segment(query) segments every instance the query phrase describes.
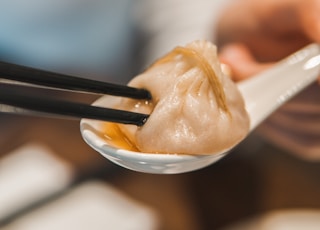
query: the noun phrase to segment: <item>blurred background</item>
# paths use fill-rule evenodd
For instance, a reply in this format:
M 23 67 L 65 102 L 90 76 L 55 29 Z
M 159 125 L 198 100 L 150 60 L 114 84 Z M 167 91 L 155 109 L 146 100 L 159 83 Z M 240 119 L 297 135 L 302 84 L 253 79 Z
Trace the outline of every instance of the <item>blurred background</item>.
M 295 227 L 309 223 L 311 229 L 318 229 L 320 225 L 320 163 L 306 161 L 267 143 L 256 133 L 251 134 L 244 142 L 225 158 L 209 167 L 193 172 L 176 175 L 156 175 L 133 172 L 113 164 L 85 144 L 79 130 L 79 121 L 47 118 L 20 116 L 12 114 L 0 114 L 0 229 L 8 230 L 33 229 L 136 229 L 159 230 L 184 229 L 252 229 L 280 229 L 294 223 Z M 229 1 L 188 0 L 136 1 L 122 0 L 118 1 L 96 0 L 5 0 L 0 2 L 0 60 L 68 74 L 110 82 L 125 84 L 154 60 L 173 48 L 199 38 L 214 41 L 214 25 L 220 11 Z M 88 103 L 92 102 L 99 96 L 56 92 L 57 96 Z M 280 213 L 289 213 L 284 218 Z

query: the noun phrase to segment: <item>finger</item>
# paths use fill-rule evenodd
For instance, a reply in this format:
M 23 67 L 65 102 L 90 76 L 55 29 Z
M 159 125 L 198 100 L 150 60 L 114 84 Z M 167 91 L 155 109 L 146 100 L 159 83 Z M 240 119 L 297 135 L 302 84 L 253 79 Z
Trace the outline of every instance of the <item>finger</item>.
M 297 2 L 296 8 L 297 6 L 298 15 L 302 29 L 312 41 L 319 42 L 320 42 L 320 13 L 319 15 L 320 7 L 320 1 L 318 0 L 309 0 L 305 1 L 297 1 L 296 4 Z
M 260 63 L 255 60 L 248 49 L 244 45 L 236 43 L 235 43 L 224 46 L 219 55 L 219 58 L 221 62 L 229 66 L 231 70 L 231 76 L 233 80 L 238 81 L 248 78 L 264 70 L 272 65 L 272 63 Z
M 305 31 L 306 35 L 310 38 L 312 42 L 320 42 L 320 13 L 319 15 L 320 7 L 320 1 L 318 0 L 306 0 L 308 1 L 295 2 L 297 3 L 298 15 L 300 19 L 300 23 L 303 31 Z M 320 77 L 319 75 L 318 82 L 320 86 Z

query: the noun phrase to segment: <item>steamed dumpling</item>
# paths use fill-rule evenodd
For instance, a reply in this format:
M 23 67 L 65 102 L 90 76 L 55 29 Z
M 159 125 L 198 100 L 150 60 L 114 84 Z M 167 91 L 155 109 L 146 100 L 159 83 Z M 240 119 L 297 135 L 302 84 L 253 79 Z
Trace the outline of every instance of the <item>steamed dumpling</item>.
M 178 47 L 152 65 L 143 73 L 135 77 L 128 85 L 139 88 L 144 88 L 150 91 L 152 95 L 151 101 L 136 100 L 123 98 L 117 108 L 130 111 L 150 114 L 148 121 L 141 127 L 119 124 L 120 130 L 140 152 L 190 154 L 214 154 L 228 149 L 238 143 L 247 135 L 249 128 L 249 119 L 245 108 L 243 99 L 236 86 L 229 77 L 223 74 L 218 60 L 216 47 L 208 41 L 195 41 L 183 47 Z

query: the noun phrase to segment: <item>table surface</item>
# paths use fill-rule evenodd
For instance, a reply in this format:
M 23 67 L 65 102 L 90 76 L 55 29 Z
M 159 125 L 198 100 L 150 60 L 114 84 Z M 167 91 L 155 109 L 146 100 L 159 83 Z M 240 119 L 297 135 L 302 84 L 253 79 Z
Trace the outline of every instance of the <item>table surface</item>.
M 229 156 L 217 163 L 207 168 L 194 172 L 178 175 L 155 175 L 133 172 L 116 166 L 108 161 L 88 146 L 83 140 L 80 133 L 79 120 L 69 120 L 0 114 L 0 159 L 13 150 L 27 143 L 34 142 L 44 144 L 50 148 L 62 159 L 70 163 L 74 168 L 78 177 L 87 180 L 98 178 L 112 184 L 129 196 L 155 209 L 161 217 L 162 229 L 213 229 L 256 214 L 275 209 L 292 208 L 320 208 L 320 162 L 307 162 L 299 159 L 274 147 L 258 141 L 254 138 L 245 142 Z M 251 146 L 256 146 L 253 151 Z

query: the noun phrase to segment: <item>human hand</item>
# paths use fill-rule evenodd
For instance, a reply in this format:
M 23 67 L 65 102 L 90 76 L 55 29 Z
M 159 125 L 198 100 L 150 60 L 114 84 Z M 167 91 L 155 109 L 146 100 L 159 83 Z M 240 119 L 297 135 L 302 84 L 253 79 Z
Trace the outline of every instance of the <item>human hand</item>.
M 279 60 L 308 44 L 312 42 L 320 42 L 320 0 L 282 0 L 284 1 L 270 0 L 263 1 L 257 0 L 238 0 L 231 4 L 222 15 L 218 24 L 217 31 L 217 43 L 220 48 L 220 58 L 222 62 L 230 66 L 235 82 L 249 77 L 269 67 L 274 62 Z

